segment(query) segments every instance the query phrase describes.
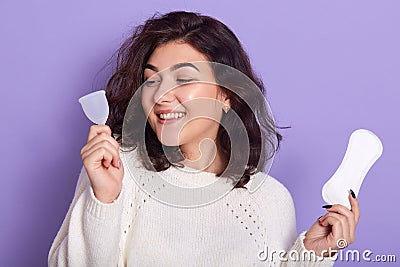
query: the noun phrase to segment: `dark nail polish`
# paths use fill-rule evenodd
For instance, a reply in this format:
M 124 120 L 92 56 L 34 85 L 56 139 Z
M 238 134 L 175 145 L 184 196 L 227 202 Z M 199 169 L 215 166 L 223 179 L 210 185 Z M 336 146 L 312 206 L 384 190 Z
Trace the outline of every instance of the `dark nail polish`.
M 351 188 L 349 191 L 353 199 L 354 198 L 355 200 L 356 196 L 353 190 Z
M 322 208 L 328 209 L 332 207 L 334 205 L 326 205 L 322 206 Z

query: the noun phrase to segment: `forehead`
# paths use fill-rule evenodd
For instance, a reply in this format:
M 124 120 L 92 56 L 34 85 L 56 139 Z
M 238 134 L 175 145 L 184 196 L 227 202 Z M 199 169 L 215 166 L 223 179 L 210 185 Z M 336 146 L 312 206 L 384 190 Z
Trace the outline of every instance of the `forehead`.
M 180 63 L 198 61 L 208 61 L 207 57 L 198 51 L 190 45 L 186 43 L 178 42 L 170 42 L 159 46 L 156 48 L 150 57 L 147 63 L 157 68 L 158 71 L 168 68 Z M 150 70 L 145 70 L 146 71 L 152 71 Z

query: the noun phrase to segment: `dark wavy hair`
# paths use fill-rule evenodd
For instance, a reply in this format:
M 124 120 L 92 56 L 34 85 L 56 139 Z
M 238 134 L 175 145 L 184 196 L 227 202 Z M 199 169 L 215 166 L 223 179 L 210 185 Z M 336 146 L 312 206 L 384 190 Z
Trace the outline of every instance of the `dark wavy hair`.
M 182 155 L 178 153 L 179 147 L 165 147 L 158 139 L 148 122 L 146 124 L 145 133 L 139 133 L 142 129 L 132 130 L 129 135 L 132 138 L 122 138 L 122 127 L 127 109 L 131 99 L 144 81 L 143 78 L 144 68 L 150 56 L 157 47 L 168 42 L 177 41 L 188 44 L 203 54 L 210 61 L 227 65 L 241 72 L 248 77 L 261 92 L 265 96 L 264 86 L 253 70 L 248 56 L 235 34 L 223 23 L 211 17 L 191 12 L 175 11 L 163 15 L 157 13 L 143 24 L 136 27 L 133 32 L 117 51 L 116 69 L 108 81 L 106 88 L 106 94 L 109 104 L 110 112 L 107 124 L 111 128 L 122 148 L 138 147 L 142 160 L 145 152 L 152 163 L 145 163 L 146 168 L 162 172 L 183 159 Z M 263 170 L 267 160 L 272 158 L 278 149 L 282 137 L 278 132 L 271 113 L 266 110 L 265 99 L 256 99 L 252 104 L 255 114 L 241 96 L 221 86 L 220 89 L 224 91 L 230 100 L 231 108 L 240 117 L 240 121 L 229 116 L 231 110 L 221 118 L 229 123 L 221 122 L 218 132 L 216 143 L 218 150 L 228 162 L 232 162 L 230 172 L 223 172 L 228 177 L 236 177 L 235 188 L 244 188 L 249 181 L 251 175 Z M 231 143 L 230 128 L 240 139 L 240 135 L 247 135 L 250 147 L 248 158 L 243 159 L 243 153 L 231 153 Z M 143 107 L 139 104 L 129 111 L 129 116 L 140 116 L 145 119 Z M 171 151 L 176 154 L 171 163 L 167 158 L 163 151 Z M 247 162 L 245 168 L 241 172 L 234 162 Z M 246 132 L 238 131 L 240 124 L 244 124 Z M 239 88 L 241 94 L 251 93 L 244 88 Z M 229 129 L 225 129 L 222 125 L 229 125 Z M 215 174 L 220 177 L 222 173 Z M 227 164 L 225 170 L 229 169 Z

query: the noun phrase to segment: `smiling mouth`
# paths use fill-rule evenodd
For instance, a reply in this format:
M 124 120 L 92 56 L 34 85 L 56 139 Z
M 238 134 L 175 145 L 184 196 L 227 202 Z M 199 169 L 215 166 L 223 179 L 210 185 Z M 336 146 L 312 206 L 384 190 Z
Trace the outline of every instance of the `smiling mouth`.
M 185 112 L 172 112 L 170 113 L 163 113 L 157 114 L 157 116 L 161 121 L 174 120 L 182 118 L 187 115 L 186 114 Z

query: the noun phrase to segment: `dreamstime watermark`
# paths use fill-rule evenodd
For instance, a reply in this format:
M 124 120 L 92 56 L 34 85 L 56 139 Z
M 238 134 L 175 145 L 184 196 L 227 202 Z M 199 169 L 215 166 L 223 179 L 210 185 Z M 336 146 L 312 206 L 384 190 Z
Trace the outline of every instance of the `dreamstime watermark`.
M 396 262 L 397 258 L 395 254 L 374 254 L 372 250 L 366 249 L 361 251 L 356 249 L 352 250 L 350 249 L 344 250 L 342 249 L 348 246 L 347 240 L 342 239 L 338 239 L 337 244 L 339 250 L 330 248 L 327 250 L 323 250 L 319 256 L 314 251 L 310 250 L 291 250 L 287 251 L 283 250 L 278 250 L 270 249 L 266 246 L 264 250 L 259 251 L 257 256 L 260 261 L 268 261 L 272 262 L 276 261 L 287 262 L 287 261 L 294 262 L 316 262 L 326 260 L 348 262 L 379 262 L 392 263 Z M 331 255 L 330 257 L 322 257 L 321 255 L 326 255 L 324 254 Z

